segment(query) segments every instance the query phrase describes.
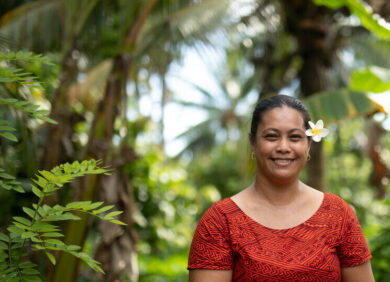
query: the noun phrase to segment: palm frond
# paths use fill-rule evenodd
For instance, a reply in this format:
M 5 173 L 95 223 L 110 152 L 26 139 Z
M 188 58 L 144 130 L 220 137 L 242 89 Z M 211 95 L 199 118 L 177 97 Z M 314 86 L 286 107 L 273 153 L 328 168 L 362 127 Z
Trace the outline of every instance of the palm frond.
M 40 0 L 38 1 L 28 2 L 5 14 L 0 20 L 0 32 L 1 36 L 7 38 L 11 43 L 13 48 L 19 49 L 26 48 L 37 53 L 41 53 L 45 50 L 59 50 L 61 47 L 62 32 L 57 2 L 48 0 Z
M 211 32 L 215 31 L 221 24 L 226 16 L 226 12 L 230 4 L 231 0 L 207 0 L 198 2 L 183 7 L 182 5 L 172 5 L 167 13 L 155 13 L 151 15 L 145 23 L 141 31 L 137 44 L 136 54 L 143 53 L 156 44 L 156 38 L 162 41 L 180 42 L 180 44 L 194 44 L 196 41 L 209 42 L 207 35 Z
M 210 112 L 221 112 L 224 110 L 220 108 L 220 107 L 208 104 L 208 103 L 195 102 L 179 100 L 175 99 L 172 102 L 182 105 L 182 106 L 196 108 Z

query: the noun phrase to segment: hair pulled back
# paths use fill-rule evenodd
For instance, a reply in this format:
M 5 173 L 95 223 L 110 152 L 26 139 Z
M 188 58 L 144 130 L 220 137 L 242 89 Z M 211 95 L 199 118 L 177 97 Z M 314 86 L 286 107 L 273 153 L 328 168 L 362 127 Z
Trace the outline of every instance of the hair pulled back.
M 309 113 L 305 105 L 298 99 L 290 96 L 284 95 L 277 95 L 261 100 L 256 106 L 253 112 L 249 137 L 253 143 L 256 139 L 257 130 L 259 123 L 261 123 L 264 113 L 278 107 L 286 106 L 296 110 L 300 112 L 302 116 L 304 122 L 304 126 L 307 130 L 309 127 L 308 121 L 312 120 L 311 119 Z

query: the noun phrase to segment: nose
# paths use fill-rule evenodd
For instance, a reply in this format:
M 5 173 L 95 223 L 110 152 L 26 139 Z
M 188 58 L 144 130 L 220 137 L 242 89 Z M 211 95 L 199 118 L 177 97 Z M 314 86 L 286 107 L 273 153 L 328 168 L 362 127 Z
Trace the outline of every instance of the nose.
M 284 138 L 280 138 L 280 142 L 279 140 L 278 144 L 277 148 L 276 148 L 278 152 L 284 152 L 282 153 L 289 152 L 290 152 L 290 146 L 288 138 L 282 137 Z

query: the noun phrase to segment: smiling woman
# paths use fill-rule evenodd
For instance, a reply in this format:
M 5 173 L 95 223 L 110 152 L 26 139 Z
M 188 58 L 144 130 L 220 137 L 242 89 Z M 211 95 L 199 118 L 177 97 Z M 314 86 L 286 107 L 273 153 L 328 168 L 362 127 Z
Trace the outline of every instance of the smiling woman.
M 256 163 L 256 173 L 254 183 L 236 195 L 213 204 L 200 220 L 192 242 L 189 258 L 190 281 L 333 281 L 374 281 L 370 263 L 371 255 L 359 223 L 352 208 L 338 196 L 321 192 L 299 181 L 299 175 L 307 160 L 312 140 L 310 135 L 318 135 L 322 128 L 312 134 L 308 134 L 310 117 L 305 106 L 297 99 L 289 96 L 279 95 L 261 101 L 255 108 L 252 119 L 251 131 L 249 135 L 252 151 L 252 156 Z

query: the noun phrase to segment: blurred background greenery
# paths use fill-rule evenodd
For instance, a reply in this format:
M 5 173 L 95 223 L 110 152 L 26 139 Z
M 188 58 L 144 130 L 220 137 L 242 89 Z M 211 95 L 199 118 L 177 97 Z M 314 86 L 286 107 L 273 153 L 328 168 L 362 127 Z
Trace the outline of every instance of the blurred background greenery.
M 40 257 L 33 258 L 49 281 L 187 281 L 186 263 L 190 244 L 198 219 L 212 203 L 236 193 L 253 181 L 254 166 L 251 162 L 248 137 L 251 109 L 259 99 L 282 93 L 299 97 L 306 103 L 314 120 L 322 118 L 330 129 L 330 137 L 312 147 L 312 158 L 302 175 L 302 180 L 318 189 L 340 195 L 354 207 L 361 223 L 373 254 L 372 264 L 377 281 L 390 281 L 390 204 L 389 200 L 390 124 L 387 118 L 390 84 L 390 28 L 390 4 L 380 0 L 289 0 L 124 0 L 118 1 L 96 0 L 2 0 L 0 7 L 0 97 L 26 100 L 50 111 L 50 115 L 59 125 L 51 125 L 32 119 L 24 113 L 0 103 L 0 118 L 9 121 L 16 130 L 17 143 L 0 138 L 0 167 L 19 179 L 27 193 L 22 195 L 0 189 L 0 227 L 6 226 L 13 216 L 21 213 L 20 207 L 32 202 L 30 180 L 38 170 L 51 168 L 61 163 L 90 158 L 101 159 L 114 170 L 111 175 L 92 177 L 73 185 L 52 199 L 52 203 L 60 203 L 70 200 L 99 200 L 125 211 L 120 219 L 129 224 L 126 228 L 88 220 L 63 226 L 67 242 L 83 245 L 86 252 L 101 262 L 106 276 L 94 273 L 69 256 L 56 253 L 58 264 L 54 269 Z M 206 69 L 197 68 L 186 59 L 194 54 L 197 60 L 203 60 Z M 19 80 L 9 80 L 10 73 L 19 75 Z M 44 56 L 33 57 L 24 52 L 32 52 Z M 18 56 L 8 56 L 21 51 Z

